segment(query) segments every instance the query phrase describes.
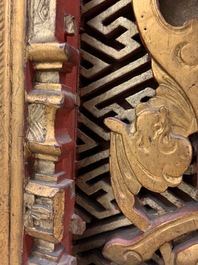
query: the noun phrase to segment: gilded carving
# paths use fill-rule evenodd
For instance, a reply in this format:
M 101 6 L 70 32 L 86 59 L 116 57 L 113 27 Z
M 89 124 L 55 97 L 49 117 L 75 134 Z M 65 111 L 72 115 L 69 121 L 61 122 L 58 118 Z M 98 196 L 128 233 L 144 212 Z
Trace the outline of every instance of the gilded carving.
M 60 242 L 63 237 L 64 225 L 62 221 L 64 217 L 64 213 L 65 195 L 64 191 L 67 190 L 67 193 L 74 194 L 74 185 L 72 180 L 64 180 L 58 185 L 47 183 L 45 185 L 41 182 L 35 180 L 34 182 L 30 182 L 26 187 L 25 202 L 26 209 L 25 222 L 26 230 L 28 234 L 41 239 L 56 243 Z
M 77 254 L 79 264 L 86 265 L 93 263 L 94 265 L 109 264 L 109 262 L 102 254 L 102 248 L 107 241 L 114 230 L 118 231 L 133 226 L 129 220 L 123 215 L 115 200 L 110 181 L 109 166 L 109 146 L 110 134 L 103 122 L 104 118 L 108 116 L 112 116 L 125 121 L 134 121 L 135 113 L 134 107 L 144 99 L 155 95 L 155 84 L 150 68 L 150 60 L 139 39 L 137 27 L 135 20 L 131 11 L 131 0 L 107 1 L 93 0 L 95 1 L 82 1 L 81 38 L 82 58 L 80 85 L 81 105 L 80 107 L 78 133 L 78 158 L 77 166 L 78 170 L 76 180 L 76 210 L 87 223 L 87 228 L 83 234 L 73 238 L 75 239 L 74 250 Z
M 52 41 L 56 42 L 55 35 L 55 30 L 56 10 L 56 0 L 31 0 L 28 6 L 29 8 L 29 18 L 31 18 L 29 22 L 29 36 L 28 36 L 30 41 L 35 43 L 40 41 L 43 40 L 43 42 Z
M 46 110 L 45 105 L 37 104 L 31 104 L 28 109 L 29 113 L 29 129 L 27 137 L 29 141 L 33 141 L 44 142 L 46 134 L 46 128 L 45 123 L 46 125 L 46 119 L 45 121 L 46 116 L 45 114 Z
M 69 14 L 65 14 L 64 19 L 64 29 L 67 35 L 73 36 L 76 32 L 76 28 L 75 17 Z
M 182 250 L 171 249 L 171 241 L 176 239 L 185 234 L 197 230 L 197 223 L 198 213 L 196 204 L 177 214 L 173 214 L 164 218 L 153 219 L 143 211 L 142 204 L 137 197 L 142 187 L 156 193 L 161 193 L 166 191 L 168 187 L 176 187 L 180 185 L 184 174 L 190 165 L 192 158 L 192 147 L 188 137 L 197 131 L 197 120 L 198 116 L 197 109 L 198 63 L 197 59 L 198 43 L 197 35 L 198 25 L 197 19 L 190 20 L 180 27 L 174 27 L 167 23 L 159 12 L 159 8 L 156 0 L 147 0 L 139 1 L 133 0 L 133 5 L 139 29 L 143 39 L 152 56 L 152 67 L 154 75 L 159 84 L 155 97 L 144 103 L 139 104 L 135 111 L 135 119 L 128 125 L 114 118 L 106 118 L 105 123 L 111 130 L 110 166 L 112 186 L 116 200 L 120 208 L 127 218 L 144 232 L 131 238 L 110 240 L 104 248 L 104 255 L 118 264 L 126 265 L 139 264 L 144 261 L 151 259 L 156 250 L 160 249 L 166 265 L 179 265 L 186 264 L 184 256 L 189 258 L 191 264 L 196 264 L 197 260 L 195 253 L 197 246 L 196 241 L 190 245 L 186 244 Z
M 40 19 L 41 19 L 42 23 L 43 23 L 48 20 L 49 14 L 50 0 L 40 0 L 40 2 L 38 2 L 38 5 L 36 10 Z
M 68 131 L 68 122 L 75 123 L 75 120 L 70 121 L 69 116 L 79 103 L 78 97 L 75 93 L 71 93 L 72 89 L 61 83 L 64 76 L 72 71 L 73 66 L 77 65 L 79 61 L 79 51 L 67 43 L 59 43 L 56 37 L 56 22 L 57 0 L 34 0 L 30 2 L 29 44 L 27 48 L 27 57 L 33 66 L 34 71 L 33 75 L 34 81 L 26 96 L 26 100 L 28 107 L 27 141 L 26 146 L 28 153 L 27 162 L 31 161 L 33 169 L 28 176 L 28 181 L 25 188 L 24 201 L 25 212 L 24 216 L 25 232 L 33 238 L 34 246 L 28 261 L 28 265 L 45 264 L 76 264 L 76 258 L 66 253 L 64 241 L 69 241 L 70 231 L 69 223 L 72 223 L 72 218 L 75 195 L 74 186 L 71 169 L 74 167 L 67 162 L 67 173 L 61 164 L 66 160 L 72 162 L 75 145 L 74 140 Z

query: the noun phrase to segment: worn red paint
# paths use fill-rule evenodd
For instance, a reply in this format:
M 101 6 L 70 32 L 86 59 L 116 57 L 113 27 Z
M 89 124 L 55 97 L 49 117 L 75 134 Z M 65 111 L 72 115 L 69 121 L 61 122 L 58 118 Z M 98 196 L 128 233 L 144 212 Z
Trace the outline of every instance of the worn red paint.
M 67 42 L 67 43 L 75 48 L 79 49 L 79 33 L 80 9 L 80 0 L 71 1 L 69 0 L 57 0 L 56 28 L 56 37 L 58 42 L 61 43 Z M 67 178 L 74 179 L 75 177 L 75 158 L 76 154 L 75 147 L 76 138 L 77 116 L 77 110 L 76 108 L 69 112 L 65 110 L 59 110 L 57 114 L 55 127 L 57 140 L 62 133 L 68 133 L 71 139 L 70 143 L 66 146 L 62 146 L 66 151 L 61 160 L 56 166 L 56 171 L 60 172 L 61 170 L 66 172 Z M 66 209 L 65 218 L 65 237 L 62 243 L 66 250 L 67 254 L 71 254 L 71 235 L 69 230 L 70 218 L 74 211 L 75 196 L 71 198 L 71 194 L 67 193 L 65 195 L 65 201 L 67 205 Z M 66 74 L 66 78 L 63 76 L 61 83 L 66 86 L 66 90 L 70 90 L 74 94 L 78 93 L 78 68 L 77 66 L 72 69 L 71 73 Z M 76 32 L 74 36 L 66 36 L 64 29 L 64 14 L 70 14 L 75 17 L 76 27 Z M 25 265 L 31 252 L 33 246 L 33 242 L 31 236 L 24 235 L 23 263 Z M 26 75 L 25 86 L 27 92 L 31 91 L 32 87 L 32 83 L 33 69 L 29 62 L 26 67 Z M 25 164 L 26 168 L 29 167 L 26 171 L 26 175 L 28 175 L 32 169 L 31 170 L 31 165 L 27 165 L 30 162 L 25 161 L 26 165 Z M 27 107 L 26 109 L 26 118 L 27 116 Z M 26 132 L 26 124 L 24 129 Z M 74 59 L 78 61 L 78 58 Z

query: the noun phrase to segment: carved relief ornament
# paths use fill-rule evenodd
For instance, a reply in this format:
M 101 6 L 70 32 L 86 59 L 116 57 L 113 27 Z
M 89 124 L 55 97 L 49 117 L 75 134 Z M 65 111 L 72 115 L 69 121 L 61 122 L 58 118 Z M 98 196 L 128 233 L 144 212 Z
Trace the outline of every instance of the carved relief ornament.
M 198 102 L 198 19 L 190 19 L 183 26 L 173 27 L 165 21 L 160 12 L 157 0 L 133 0 L 133 6 L 140 33 L 144 42 L 152 56 L 152 67 L 154 75 L 159 85 L 156 91 L 156 96 L 147 102 L 139 104 L 136 108 L 136 119 L 129 125 L 114 118 L 107 118 L 104 123 L 111 129 L 110 167 L 113 191 L 117 202 L 120 208 L 125 215 L 140 231 L 138 235 L 122 239 L 115 238 L 108 242 L 103 251 L 104 255 L 118 264 L 127 265 L 135 265 L 152 258 L 153 254 L 159 249 L 166 265 L 198 264 L 195 253 L 198 247 L 197 241 L 176 251 L 172 249 L 171 241 L 187 233 L 197 230 L 198 226 L 198 208 L 196 202 L 191 209 L 187 208 L 179 213 L 173 213 L 165 218 L 151 219 L 143 210 L 137 197 L 142 187 L 156 193 L 164 192 L 168 187 L 177 187 L 182 181 L 182 177 L 192 161 L 192 147 L 188 137 L 197 132 Z M 186 254 L 189 258 L 187 264 L 183 258 Z
M 71 243 L 70 232 L 80 232 L 74 226 L 77 221 L 73 215 L 75 196 L 73 174 L 74 165 L 75 144 L 74 133 L 71 129 L 71 124 L 75 124 L 76 107 L 78 106 L 79 100 L 74 87 L 66 86 L 66 75 L 72 72 L 74 66 L 78 65 L 79 61 L 79 50 L 65 42 L 65 36 L 74 34 L 74 17 L 66 13 L 66 3 L 56 0 L 33 0 L 29 2 L 29 28 L 27 53 L 28 67 L 33 69 L 31 78 L 26 97 L 28 111 L 28 115 L 26 139 L 26 146 L 27 154 L 26 161 L 29 166 L 27 173 L 28 180 L 25 189 L 24 199 L 25 205 L 24 221 L 25 225 L 25 233 L 31 236 L 33 246 L 27 262 L 28 265 L 45 264 L 61 264 L 76 265 L 76 259 L 68 250 Z M 72 17 L 73 19 L 68 20 L 68 17 Z

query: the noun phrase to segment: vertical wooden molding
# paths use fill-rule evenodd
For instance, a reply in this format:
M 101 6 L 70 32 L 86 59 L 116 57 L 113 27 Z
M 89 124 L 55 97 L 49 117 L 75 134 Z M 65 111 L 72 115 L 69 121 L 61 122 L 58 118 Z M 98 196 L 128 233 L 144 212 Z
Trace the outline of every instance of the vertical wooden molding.
M 21 263 L 23 227 L 23 192 L 24 170 L 23 148 L 24 140 L 24 80 L 25 52 L 25 42 L 26 8 L 26 1 L 20 0 L 13 0 L 11 7 L 11 43 L 10 47 L 11 51 L 11 90 L 11 139 L 10 166 L 11 182 L 10 199 L 11 197 L 10 210 L 10 264 L 20 265 Z M 6 33 L 10 35 L 10 32 Z
M 25 9 L 25 2 L 21 0 L 8 1 L 1 1 L 0 6 L 0 68 L 0 85 L 1 89 L 0 106 L 0 118 L 1 122 L 0 131 L 0 161 L 1 175 L 0 179 L 1 183 L 0 188 L 0 217 L 1 221 L 0 244 L 0 252 L 1 264 L 7 265 L 12 264 L 21 265 L 22 241 L 22 231 L 23 225 L 22 221 L 23 205 L 23 165 L 23 131 L 24 109 L 24 55 L 25 49 L 24 45 L 25 41 L 25 22 L 26 18 Z
M 68 130 L 71 124 L 75 124 L 75 120 L 71 114 L 75 110 L 79 103 L 78 97 L 71 88 L 65 85 L 65 76 L 72 71 L 73 66 L 79 65 L 79 54 L 78 50 L 56 37 L 56 23 L 58 23 L 63 26 L 62 31 L 64 37 L 65 31 L 64 24 L 68 22 L 62 15 L 62 24 L 61 24 L 61 16 L 57 14 L 57 8 L 59 1 L 53 0 L 45 1 L 31 0 L 29 8 L 30 12 L 29 17 L 29 43 L 27 51 L 28 60 L 33 67 L 33 78 L 31 86 L 28 90 L 26 100 L 28 107 L 28 120 L 26 137 L 27 139 L 27 149 L 30 157 L 26 160 L 31 162 L 34 168 L 29 172 L 27 185 L 25 188 L 25 215 L 24 217 L 26 233 L 32 237 L 34 246 L 31 255 L 28 260 L 28 264 L 32 265 L 48 263 L 53 265 L 58 264 L 75 265 L 76 261 L 75 257 L 71 256 L 64 242 L 70 235 L 70 223 L 73 212 L 75 196 L 73 174 L 73 154 L 75 151 L 75 140 Z M 56 16 L 60 18 L 56 22 Z
M 0 32 L 0 85 L 1 89 L 0 106 L 1 106 L 0 113 L 1 126 L 0 127 L 0 158 L 1 174 L 0 179 L 1 183 L 0 188 L 0 202 L 1 200 L 0 209 L 1 228 L 0 239 L 0 256 L 2 261 L 5 265 L 9 265 L 9 227 L 10 223 L 9 216 L 9 207 L 10 177 L 10 173 L 9 169 L 10 165 L 9 157 L 10 153 L 10 146 L 9 148 L 11 134 L 9 132 L 9 128 L 11 123 L 10 118 L 10 99 L 11 95 L 10 90 L 10 84 L 9 80 L 10 74 L 10 39 L 8 33 L 10 30 L 10 1 L 1 1 L 0 6 L 0 25 L 1 23 Z

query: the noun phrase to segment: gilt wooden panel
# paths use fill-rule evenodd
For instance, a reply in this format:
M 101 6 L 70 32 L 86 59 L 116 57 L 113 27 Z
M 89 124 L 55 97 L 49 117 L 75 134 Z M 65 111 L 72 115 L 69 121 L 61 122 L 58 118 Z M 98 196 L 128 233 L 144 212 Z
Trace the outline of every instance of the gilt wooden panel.
M 76 195 L 77 199 L 76 210 L 87 222 L 87 228 L 83 235 L 77 239 L 74 248 L 78 255 L 80 264 L 110 264 L 101 253 L 101 248 L 111 236 L 114 230 L 126 229 L 133 226 L 131 223 L 121 212 L 115 201 L 110 181 L 109 164 L 109 146 L 110 134 L 107 128 L 104 124 L 104 118 L 112 115 L 128 123 L 134 119 L 135 112 L 134 107 L 140 102 L 154 95 L 156 85 L 150 69 L 150 59 L 142 44 L 140 39 L 132 10 L 130 1 L 91 1 L 82 5 L 82 21 L 84 21 L 81 37 L 82 60 L 81 73 L 81 105 L 79 117 L 78 146 L 78 177 L 76 181 L 77 185 Z
M 79 118 L 79 130 L 77 194 L 76 210 L 87 223 L 87 227 L 82 236 L 76 238 L 74 249 L 78 255 L 79 263 L 85 265 L 114 264 L 185 264 L 184 256 L 192 257 L 192 264 L 196 264 L 196 248 L 197 226 L 196 222 L 197 196 L 197 149 L 196 122 L 197 100 L 196 93 L 197 63 L 196 51 L 197 47 L 196 30 L 197 25 L 195 21 L 188 24 L 184 28 L 172 29 L 171 25 L 166 32 L 157 28 L 157 22 L 149 21 L 149 10 L 157 8 L 156 1 L 133 1 L 137 4 L 136 11 L 144 9 L 143 14 L 139 14 L 138 21 L 142 35 L 149 50 L 154 57 L 152 64 L 154 75 L 160 85 L 158 90 L 151 71 L 150 58 L 143 47 L 137 28 L 130 1 L 92 1 L 84 2 L 82 8 L 82 19 L 83 23 L 81 37 L 82 58 L 81 81 L 81 106 Z M 184 46 L 178 46 L 177 60 L 172 48 L 183 33 L 184 38 L 192 40 L 191 51 L 193 57 L 188 56 L 186 42 L 182 42 Z M 163 130 L 162 125 L 167 129 L 167 137 L 158 148 L 157 144 Z M 167 20 L 181 26 L 184 20 L 177 15 L 175 20 L 168 14 Z M 106 124 L 112 131 L 111 148 L 109 153 L 109 132 L 103 121 L 108 117 L 114 117 L 106 120 Z M 162 13 L 166 14 L 167 7 L 172 3 L 168 0 L 166 5 L 160 5 Z M 189 12 L 185 11 L 186 19 L 194 17 L 197 11 Z M 182 5 L 175 2 L 174 8 L 182 9 Z M 190 9 L 194 3 L 196 9 L 195 1 L 190 1 Z M 182 252 L 182 246 L 185 242 L 186 249 Z M 137 129 L 137 138 L 132 139 Z M 142 23 L 148 15 L 148 22 Z M 172 61 L 168 61 L 169 53 Z M 111 163 L 109 171 L 109 155 Z M 154 175 L 161 175 L 157 179 Z M 173 62 L 175 69 L 171 68 Z

